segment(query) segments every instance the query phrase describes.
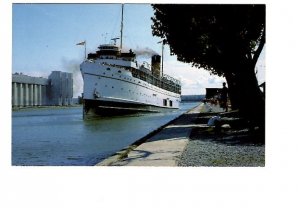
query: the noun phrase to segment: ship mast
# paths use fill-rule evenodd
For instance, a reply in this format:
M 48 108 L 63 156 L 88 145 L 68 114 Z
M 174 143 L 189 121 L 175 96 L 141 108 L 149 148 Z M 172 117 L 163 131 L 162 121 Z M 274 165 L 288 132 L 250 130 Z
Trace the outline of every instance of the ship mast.
M 121 21 L 121 32 L 120 30 L 121 34 L 120 40 L 121 38 L 120 43 L 120 49 L 122 49 L 122 45 L 123 33 L 123 14 L 124 4 L 122 4 L 122 8 Z

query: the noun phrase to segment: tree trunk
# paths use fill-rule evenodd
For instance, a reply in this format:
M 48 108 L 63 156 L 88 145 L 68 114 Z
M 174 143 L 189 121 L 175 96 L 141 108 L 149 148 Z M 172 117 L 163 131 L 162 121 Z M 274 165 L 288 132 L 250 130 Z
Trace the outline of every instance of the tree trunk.
M 230 98 L 231 108 L 232 110 L 236 110 L 239 109 L 239 102 L 238 89 L 236 81 L 235 83 L 235 78 L 233 74 L 234 73 L 228 72 L 230 73 L 226 73 L 225 76 L 228 86 L 229 100 Z
M 242 116 L 248 120 L 252 126 L 260 126 L 264 131 L 265 123 L 265 102 L 263 94 L 259 88 L 253 64 L 252 64 L 246 60 L 236 61 L 240 59 L 231 59 L 231 63 L 227 62 L 227 68 L 223 70 L 228 85 L 229 93 L 229 97 L 231 102 L 231 106 L 232 110 L 239 110 Z M 222 66 L 225 67 L 225 64 Z
M 264 128 L 265 122 L 265 102 L 263 94 L 259 88 L 256 76 L 254 70 L 253 65 L 244 63 L 238 66 L 239 71 L 234 78 L 235 86 L 236 88 L 234 93 L 239 99 L 238 103 L 238 107 L 242 115 L 248 119 L 252 124 L 260 126 Z

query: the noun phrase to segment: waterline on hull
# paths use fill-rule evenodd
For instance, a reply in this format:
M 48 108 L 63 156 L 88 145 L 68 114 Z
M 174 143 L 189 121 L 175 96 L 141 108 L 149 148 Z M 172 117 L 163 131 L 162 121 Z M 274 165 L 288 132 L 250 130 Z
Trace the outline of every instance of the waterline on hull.
M 177 108 L 163 107 L 150 105 L 133 103 L 115 102 L 99 100 L 84 100 L 83 111 L 83 117 L 84 119 L 88 119 L 95 118 L 101 116 L 117 116 L 134 114 L 143 113 L 156 113 L 168 111 L 173 111 L 179 109 Z

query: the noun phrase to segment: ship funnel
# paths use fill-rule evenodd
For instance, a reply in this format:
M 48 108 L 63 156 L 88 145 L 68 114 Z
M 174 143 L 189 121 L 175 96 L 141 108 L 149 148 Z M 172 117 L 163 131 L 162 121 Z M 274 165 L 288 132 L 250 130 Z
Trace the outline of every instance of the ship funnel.
M 161 56 L 159 55 L 153 55 L 151 60 L 152 70 L 152 75 L 157 76 L 155 77 L 160 77 L 160 72 Z

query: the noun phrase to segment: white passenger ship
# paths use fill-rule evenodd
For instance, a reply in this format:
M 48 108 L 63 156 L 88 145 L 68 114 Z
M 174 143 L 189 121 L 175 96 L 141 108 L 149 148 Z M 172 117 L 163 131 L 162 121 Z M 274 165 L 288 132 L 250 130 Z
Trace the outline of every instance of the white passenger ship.
M 179 108 L 181 89 L 180 81 L 173 78 L 167 75 L 163 75 L 160 70 L 161 58 L 159 55 L 152 55 L 151 65 L 145 62 L 140 65 L 137 62 L 135 53 L 131 50 L 128 52 L 122 52 L 122 28 L 121 31 L 121 44 L 119 48 L 116 44 L 116 40 L 113 44 L 108 44 L 100 45 L 95 53 L 90 53 L 85 61 L 79 66 L 83 77 L 84 87 L 83 92 L 84 118 L 88 118 L 100 115 L 117 115 L 140 112 L 157 112 L 168 109 L 175 109 Z

